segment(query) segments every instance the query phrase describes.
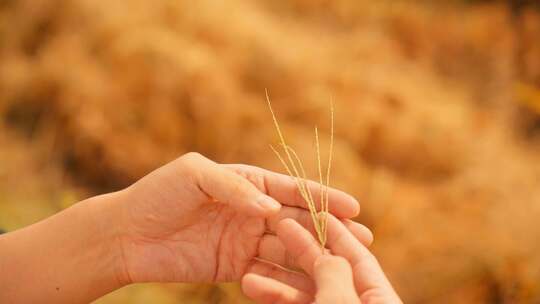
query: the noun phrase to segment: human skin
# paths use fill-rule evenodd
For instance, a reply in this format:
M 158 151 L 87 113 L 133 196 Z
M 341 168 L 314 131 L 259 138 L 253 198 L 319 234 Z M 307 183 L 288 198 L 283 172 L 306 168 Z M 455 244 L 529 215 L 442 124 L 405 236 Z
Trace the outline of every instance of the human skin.
M 247 271 L 268 265 L 260 261 L 272 256 L 271 248 L 263 240 L 276 233 L 278 222 L 285 218 L 292 218 L 309 227 L 310 216 L 292 178 L 256 167 L 244 165 L 220 165 L 197 153 L 189 153 L 152 172 L 131 186 L 120 191 L 87 199 L 47 219 L 22 229 L 0 236 L 0 303 L 87 303 L 128 284 L 146 282 L 219 282 L 239 280 Z M 329 195 L 329 209 L 357 240 L 368 246 L 372 240 L 372 234 L 366 227 L 348 220 L 359 213 L 358 201 L 346 193 L 331 188 Z M 321 189 L 317 183 L 311 182 L 309 188 L 316 193 Z
M 273 243 L 274 251 L 273 262 L 290 267 L 302 268 L 307 275 L 288 271 L 277 267 L 270 266 L 253 268 L 242 278 L 242 288 L 247 296 L 254 300 L 259 304 L 305 304 L 309 303 L 324 304 L 395 304 L 403 303 L 388 280 L 374 255 L 338 220 L 331 218 L 328 224 L 328 250 L 323 251 L 311 233 L 292 219 L 284 219 L 278 223 L 277 234 Z

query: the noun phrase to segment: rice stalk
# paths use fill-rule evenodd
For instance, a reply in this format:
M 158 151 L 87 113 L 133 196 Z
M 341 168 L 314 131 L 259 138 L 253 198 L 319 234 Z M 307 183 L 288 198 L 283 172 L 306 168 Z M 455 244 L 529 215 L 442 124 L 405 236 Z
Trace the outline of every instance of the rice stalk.
M 307 204 L 317 237 L 323 250 L 327 239 L 328 210 L 329 200 L 328 190 L 330 185 L 330 175 L 333 150 L 334 128 L 334 117 L 333 100 L 331 103 L 331 125 L 329 153 L 325 179 L 323 179 L 323 174 L 320 149 L 320 144 L 318 128 L 315 126 L 315 140 L 317 161 L 317 165 L 319 176 L 319 194 L 320 210 L 317 210 L 317 205 L 311 192 L 308 185 L 308 181 L 304 166 L 299 156 L 295 150 L 286 143 L 285 139 L 272 106 L 267 90 L 265 90 L 267 103 L 277 132 L 279 137 L 279 145 L 283 150 L 285 157 L 271 144 L 270 147 L 284 167 L 288 175 L 294 178 L 297 187 L 301 197 Z

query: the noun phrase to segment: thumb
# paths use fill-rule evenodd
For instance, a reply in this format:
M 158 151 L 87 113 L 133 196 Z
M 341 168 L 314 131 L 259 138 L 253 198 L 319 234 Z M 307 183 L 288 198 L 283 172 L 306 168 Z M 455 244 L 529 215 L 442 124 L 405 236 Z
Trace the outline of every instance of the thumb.
M 356 293 L 353 280 L 353 276 L 351 267 L 347 260 L 338 256 L 326 255 L 322 255 L 315 261 L 314 268 L 314 279 L 317 286 L 316 303 L 319 304 L 348 304 L 361 303 Z

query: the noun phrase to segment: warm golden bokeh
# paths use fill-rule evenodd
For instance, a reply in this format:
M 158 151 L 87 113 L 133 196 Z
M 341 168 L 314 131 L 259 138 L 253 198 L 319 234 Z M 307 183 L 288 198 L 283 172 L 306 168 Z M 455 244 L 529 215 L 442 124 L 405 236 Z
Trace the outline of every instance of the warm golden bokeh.
M 335 100 L 336 138 L 333 184 L 356 195 L 362 202 L 362 213 L 358 220 L 371 228 L 376 236 L 373 248 L 406 303 L 530 303 L 540 301 L 540 109 L 540 9 L 530 6 L 509 9 L 504 2 L 441 2 L 342 0 L 213 1 L 139 0 L 126 1 L 62 0 L 1 0 L 0 9 L 0 228 L 12 230 L 53 214 L 84 197 L 124 187 L 158 166 L 188 151 L 197 151 L 219 162 L 247 163 L 281 171 L 280 164 L 267 145 L 276 141 L 271 118 L 264 100 L 264 88 L 268 88 L 278 117 L 293 146 L 310 165 L 309 172 L 317 178 L 312 126 L 317 125 L 327 139 L 330 98 Z M 204 286 L 147 284 L 129 287 L 101 299 L 98 303 L 244 303 L 237 285 Z

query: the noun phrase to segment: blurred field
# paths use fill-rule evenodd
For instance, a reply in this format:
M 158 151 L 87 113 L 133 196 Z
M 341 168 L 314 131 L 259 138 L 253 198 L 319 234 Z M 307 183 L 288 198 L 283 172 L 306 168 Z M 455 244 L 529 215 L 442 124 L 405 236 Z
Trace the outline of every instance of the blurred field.
M 540 110 L 540 10 L 529 6 L 512 10 L 503 2 L 425 2 L 346 0 L 206 1 L 180 1 L 2 0 L 0 6 L 0 228 L 10 230 L 30 224 L 88 196 L 124 187 L 158 166 L 186 152 L 195 150 L 217 161 L 246 163 L 282 170 L 267 144 L 276 140 L 264 99 L 264 88 L 268 88 L 280 120 L 295 148 L 314 166 L 313 125 L 328 132 L 329 103 L 332 96 L 336 106 L 336 144 L 333 183 L 361 199 L 363 212 L 357 220 L 369 226 L 375 233 L 374 250 L 406 303 L 540 303 L 540 294 Z M 98 303 L 245 303 L 236 285 L 198 286 L 172 284 L 131 286 L 101 299 Z

